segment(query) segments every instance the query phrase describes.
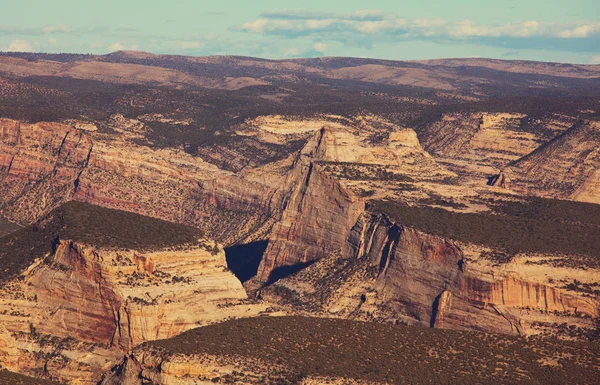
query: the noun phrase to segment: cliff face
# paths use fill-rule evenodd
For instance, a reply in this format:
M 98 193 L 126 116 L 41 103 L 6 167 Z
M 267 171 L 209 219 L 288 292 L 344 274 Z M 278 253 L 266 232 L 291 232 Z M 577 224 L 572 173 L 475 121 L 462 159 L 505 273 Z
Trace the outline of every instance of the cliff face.
M 209 242 L 204 246 L 182 250 L 168 250 L 144 253 L 127 250 L 103 250 L 65 240 L 57 244 L 53 253 L 43 260 L 39 260 L 19 277 L 5 284 L 0 295 L 0 325 L 2 337 L 0 342 L 3 366 L 15 371 L 48 376 L 57 380 L 91 384 L 98 380 L 98 375 L 112 365 L 115 359 L 136 345 L 146 341 L 172 337 L 199 325 L 215 322 L 232 316 L 255 315 L 265 307 L 243 304 L 246 294 L 240 282 L 227 268 L 223 251 L 217 251 Z
M 516 189 L 526 193 L 534 192 L 564 199 L 570 199 L 600 204 L 600 122 L 594 121 L 581 121 L 553 140 L 535 151 L 510 165 L 508 172 L 512 174 L 515 181 Z
M 183 354 L 169 354 L 157 349 L 143 347 L 138 349 L 132 354 L 124 357 L 122 361 L 105 374 L 99 385 L 141 385 L 145 384 L 160 385 L 185 385 L 212 384 L 219 381 L 230 383 L 249 385 L 286 383 L 292 381 L 298 381 L 298 375 L 293 368 L 262 361 L 258 358 L 240 357 L 227 357 L 211 355 Z M 362 385 L 385 384 L 380 382 L 338 377 L 303 376 L 300 382 L 295 382 L 301 385 L 319 385 L 323 384 L 340 385 Z
M 0 199 L 3 215 L 12 220 L 23 224 L 32 222 L 65 201 L 73 199 L 111 208 L 121 209 L 202 228 L 219 241 L 229 243 L 243 238 L 266 222 L 272 214 L 271 201 L 275 194 L 275 189 L 258 182 L 253 182 L 225 171 L 181 151 L 170 149 L 153 149 L 135 144 L 141 138 L 131 127 L 139 127 L 121 118 L 110 121 L 121 134 L 109 135 L 56 123 L 28 124 L 6 119 L 0 119 L 0 181 L 5 193 Z
M 525 332 L 519 310 L 528 309 L 542 313 L 553 312 L 567 313 L 576 316 L 599 317 L 599 302 L 585 296 L 569 294 L 556 288 L 520 277 L 517 272 L 482 267 L 468 262 L 460 248 L 452 241 L 395 224 L 386 218 L 375 215 L 361 218 L 350 234 L 347 255 L 356 258 L 367 258 L 372 266 L 379 267 L 375 287 L 383 302 L 388 302 L 396 312 L 412 317 L 420 323 L 432 326 L 465 329 L 475 329 L 493 332 Z
M 299 155 L 286 181 L 287 197 L 284 204 L 281 220 L 274 226 L 269 239 L 269 243 L 259 267 L 257 275 L 257 279 L 265 283 L 276 269 L 310 262 L 323 257 L 341 247 L 345 240 L 345 236 L 364 208 L 364 202 L 349 191 L 343 188 L 338 181 L 322 172 L 319 165 L 315 161 L 323 150 L 322 145 L 327 131 L 324 127 L 314 137 Z
M 39 217 L 41 213 L 45 213 L 58 205 L 73 191 L 75 182 L 88 163 L 92 145 L 90 138 L 81 131 L 71 130 L 63 125 L 55 123 L 41 123 L 30 125 L 8 119 L 0 119 L 0 181 L 4 193 L 1 200 L 3 214 L 11 220 L 23 223 L 31 222 Z
M 543 333 L 545 329 L 539 326 L 550 327 L 565 322 L 583 330 L 593 330 L 600 313 L 600 303 L 596 297 L 563 289 L 560 283 L 576 277 L 583 278 L 586 273 L 571 269 L 564 274 L 558 269 L 508 264 L 494 265 L 477 259 L 470 250 L 467 257 L 462 247 L 453 241 L 439 236 L 424 233 L 392 221 L 385 215 L 366 211 L 360 216 L 348 235 L 344 246 L 294 276 L 281 280 L 262 293 L 264 297 L 299 311 L 321 312 L 325 315 L 344 318 L 409 323 L 428 327 L 477 330 L 487 332 L 525 335 Z M 593 280 L 594 272 L 589 272 L 586 277 Z
M 139 385 L 146 384 L 167 385 L 176 384 L 180 385 L 207 384 L 215 383 L 211 379 L 224 379 L 230 383 L 253 384 L 259 384 L 263 383 L 274 384 L 278 381 L 285 381 L 287 377 L 292 375 L 292 371 L 280 365 L 267 364 L 258 358 L 254 359 L 241 357 L 229 358 L 212 355 L 197 355 L 169 354 L 154 348 L 143 347 L 136 350 L 134 354 L 124 357 L 123 361 L 106 373 L 99 385 Z

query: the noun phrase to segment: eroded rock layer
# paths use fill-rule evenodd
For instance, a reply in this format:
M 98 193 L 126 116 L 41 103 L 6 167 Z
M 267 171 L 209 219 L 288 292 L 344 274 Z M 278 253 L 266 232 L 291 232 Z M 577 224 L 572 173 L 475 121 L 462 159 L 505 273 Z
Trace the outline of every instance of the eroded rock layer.
M 246 237 L 266 222 L 272 214 L 270 204 L 276 189 L 228 173 L 181 151 L 166 149 L 153 149 L 133 143 L 136 136 L 125 130 L 119 138 L 79 129 L 65 124 L 51 123 L 29 124 L 2 118 L 0 126 L 0 181 L 6 193 L 0 198 L 3 216 L 22 224 L 31 223 L 63 202 L 73 199 L 112 208 L 121 209 L 202 228 L 221 241 L 230 242 Z M 120 122 L 120 127 L 130 127 L 131 123 Z
M 61 240 L 50 255 L 36 262 L 21 275 L 3 286 L 0 298 L 1 353 L 3 366 L 15 371 L 40 375 L 72 383 L 96 383 L 99 373 L 111 366 L 122 353 L 145 341 L 172 337 L 196 326 L 222 320 L 229 317 L 254 315 L 264 307 L 243 304 L 246 294 L 240 283 L 228 269 L 223 251 L 210 243 L 190 248 L 145 252 L 138 252 L 131 250 L 104 250 L 67 240 Z

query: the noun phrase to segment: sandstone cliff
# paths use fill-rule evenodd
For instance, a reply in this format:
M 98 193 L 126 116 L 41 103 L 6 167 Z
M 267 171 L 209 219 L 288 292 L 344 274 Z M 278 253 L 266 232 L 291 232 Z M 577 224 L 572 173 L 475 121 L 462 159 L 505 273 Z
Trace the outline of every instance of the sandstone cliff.
M 550 142 L 510 165 L 508 171 L 515 180 L 517 189 L 526 193 L 536 193 L 557 198 L 578 200 L 583 202 L 600 203 L 600 123 L 596 121 L 580 121 L 568 130 Z
M 265 298 L 287 305 L 298 311 L 323 312 L 327 315 L 355 319 L 373 319 L 435 327 L 478 330 L 488 332 L 528 335 L 542 333 L 539 326 L 551 320 L 555 323 L 566 322 L 584 330 L 594 330 L 600 311 L 600 303 L 597 298 L 581 293 L 568 292 L 556 286 L 562 273 L 548 268 L 537 274 L 533 269 L 521 276 L 519 265 L 493 266 L 480 259 L 470 251 L 467 257 L 457 242 L 438 236 L 424 233 L 391 220 L 386 215 L 366 212 L 360 216 L 350 232 L 342 249 L 293 276 L 276 283 L 273 287 L 263 292 Z M 569 270 L 570 277 L 580 276 L 577 270 Z M 548 274 L 557 280 L 548 279 Z
M 177 250 L 165 250 L 150 252 L 137 252 L 133 250 L 105 250 L 67 240 L 61 240 L 50 255 L 32 265 L 20 276 L 4 284 L 0 297 L 0 320 L 3 367 L 19 372 L 44 376 L 71 383 L 96 383 L 100 372 L 107 370 L 122 353 L 145 341 L 171 337 L 191 328 L 231 317 L 255 315 L 265 307 L 243 304 L 246 294 L 239 281 L 227 268 L 224 252 L 207 241 L 204 245 Z
M 116 119 L 115 128 L 125 132 L 120 136 L 113 136 L 57 123 L 44 123 L 30 124 L 4 119 L 0 119 L 0 183 L 6 192 L 0 199 L 1 212 L 8 218 L 22 224 L 31 223 L 64 202 L 73 199 L 107 207 L 130 211 L 175 222 L 190 224 L 205 230 L 214 238 L 227 244 L 249 236 L 267 222 L 272 214 L 271 201 L 275 193 L 274 188 L 233 175 L 182 151 L 171 149 L 154 149 L 136 144 L 128 131 L 134 123 Z

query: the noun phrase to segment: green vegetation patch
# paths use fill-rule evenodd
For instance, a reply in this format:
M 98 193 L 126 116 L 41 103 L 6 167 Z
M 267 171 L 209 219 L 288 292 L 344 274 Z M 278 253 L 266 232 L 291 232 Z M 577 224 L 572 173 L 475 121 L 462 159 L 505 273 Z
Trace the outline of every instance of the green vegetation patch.
M 587 256 L 586 262 L 594 266 L 600 265 L 600 226 L 595 225 L 593 217 L 591 223 L 583 223 L 584 216 L 568 208 L 569 204 L 565 204 L 566 210 L 561 221 L 558 215 L 552 221 L 548 216 L 558 208 L 548 208 L 545 212 L 523 205 L 510 203 L 503 207 L 504 215 L 485 213 L 457 213 L 438 208 L 426 207 L 412 207 L 401 203 L 389 201 L 374 201 L 369 204 L 370 209 L 383 212 L 400 224 L 418 229 L 425 232 L 467 243 L 473 243 L 503 250 L 511 254 L 523 252 Z M 576 217 L 580 220 L 573 221 Z
M 296 371 L 299 378 L 310 376 L 320 376 L 364 379 L 394 384 L 469 383 L 520 383 L 527 384 L 594 383 L 597 378 L 597 361 L 600 347 L 598 343 L 568 342 L 546 339 L 525 339 L 520 337 L 451 330 L 433 329 L 400 325 L 369 323 L 338 319 L 327 319 L 294 316 L 290 317 L 265 317 L 241 319 L 195 329 L 171 339 L 151 342 L 150 346 L 161 348 L 169 353 L 192 354 L 204 354 L 258 358 L 276 364 L 283 364 Z
M 179 245 L 196 243 L 203 234 L 200 230 L 194 228 L 124 211 L 116 210 L 79 202 L 72 201 L 62 205 L 34 224 L 0 238 L 0 280 L 11 277 L 19 273 L 31 264 L 33 260 L 51 251 L 58 239 L 67 239 L 105 248 L 132 249 L 147 251 L 179 246 Z

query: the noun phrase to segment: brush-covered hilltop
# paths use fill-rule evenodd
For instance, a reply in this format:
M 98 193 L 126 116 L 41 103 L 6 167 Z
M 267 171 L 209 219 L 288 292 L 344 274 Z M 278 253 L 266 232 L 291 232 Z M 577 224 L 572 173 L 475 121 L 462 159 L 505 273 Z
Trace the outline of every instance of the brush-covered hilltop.
M 188 57 L 125 51 L 104 55 L 0 53 L 0 362 L 4 377 L 77 384 L 299 383 L 306 384 L 418 383 L 415 372 L 429 372 L 422 382 L 546 383 L 568 379 L 573 383 L 590 383 L 600 367 L 597 359 L 600 328 L 600 66 L 479 59 L 453 59 L 405 62 L 350 58 L 268 60 L 244 57 Z M 467 340 L 480 350 L 466 352 Z M 242 329 L 246 337 L 234 345 Z M 402 356 L 406 365 L 393 364 Z

